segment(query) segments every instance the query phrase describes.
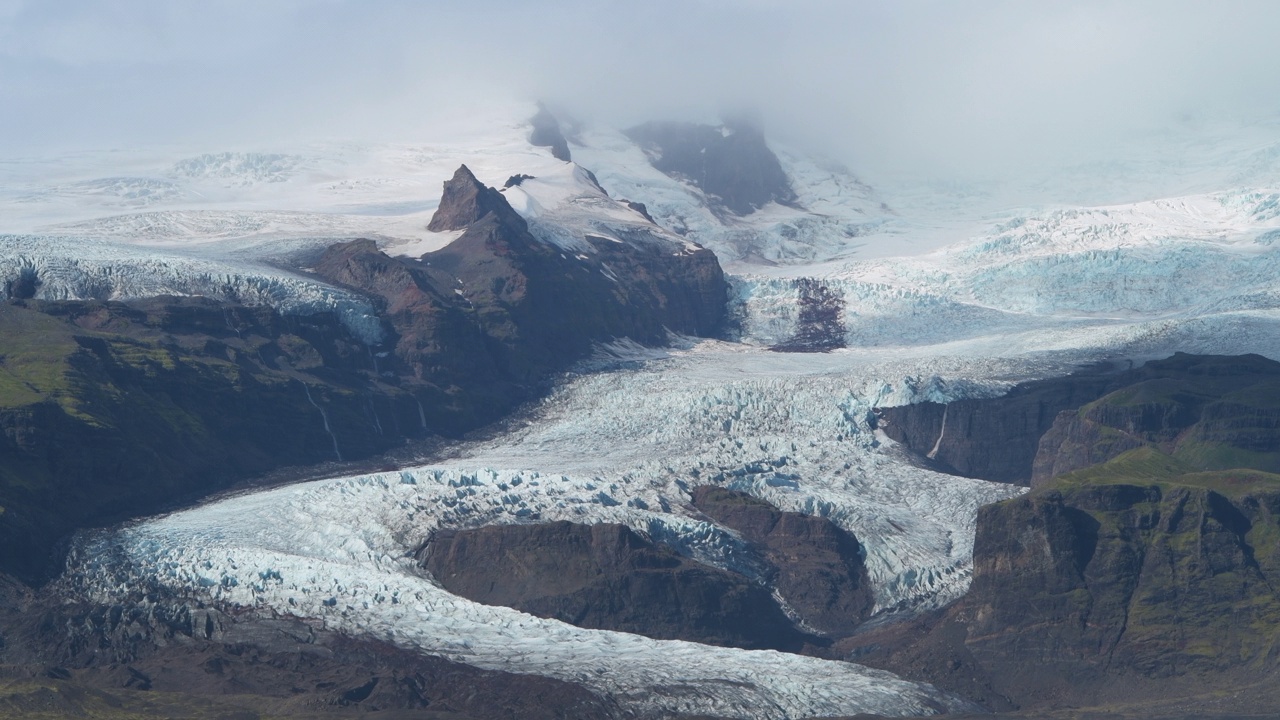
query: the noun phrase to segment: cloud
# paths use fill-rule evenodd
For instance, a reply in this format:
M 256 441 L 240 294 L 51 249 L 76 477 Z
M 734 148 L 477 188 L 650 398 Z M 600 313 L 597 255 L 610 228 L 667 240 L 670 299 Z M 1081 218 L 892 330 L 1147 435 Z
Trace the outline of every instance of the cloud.
M 1251 0 L 1208 4 L 1178 0 L 1001 2 L 704 0 L 625 2 L 606 0 L 426 2 L 407 0 L 202 0 L 0 0 L 0 141 L 6 150 L 63 145 L 109 146 L 142 142 L 244 142 L 309 135 L 411 134 L 428 140 L 432 121 L 494 97 L 547 97 L 589 119 L 621 124 L 657 117 L 711 118 L 726 108 L 754 108 L 773 134 L 806 146 L 825 149 L 857 166 L 944 172 L 1001 171 L 1093 152 L 1141 130 L 1188 119 L 1264 115 L 1280 111 L 1280 47 L 1269 35 L 1280 19 L 1280 5 Z

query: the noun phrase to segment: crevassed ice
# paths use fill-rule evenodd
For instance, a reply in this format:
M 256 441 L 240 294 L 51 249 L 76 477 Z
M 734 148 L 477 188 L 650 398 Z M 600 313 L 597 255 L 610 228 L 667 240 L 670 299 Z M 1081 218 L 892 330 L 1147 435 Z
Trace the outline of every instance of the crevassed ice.
M 333 311 L 353 335 L 370 345 L 382 341 L 383 330 L 375 309 L 361 296 L 258 263 L 180 253 L 86 239 L 42 236 L 0 235 L 0 282 L 31 272 L 41 281 L 34 297 L 49 300 L 132 300 L 166 295 L 207 297 L 226 302 L 273 307 L 287 314 L 305 315 Z

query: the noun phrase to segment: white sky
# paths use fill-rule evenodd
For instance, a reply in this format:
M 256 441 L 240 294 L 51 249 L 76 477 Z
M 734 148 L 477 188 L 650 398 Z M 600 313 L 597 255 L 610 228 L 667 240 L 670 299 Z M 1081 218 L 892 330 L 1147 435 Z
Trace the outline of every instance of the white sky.
M 1153 129 L 1275 115 L 1280 103 L 1280 3 L 1259 1 L 971 2 L 776 0 L 568 0 L 536 3 L 529 0 L 0 0 L 0 153 L 11 156 L 67 147 L 107 148 L 153 142 L 224 144 L 268 142 L 314 136 L 429 140 L 431 124 L 498 97 L 546 98 L 589 120 L 625 124 L 653 118 L 712 118 L 726 108 L 755 108 L 773 135 L 829 152 L 856 168 L 903 168 L 939 172 L 1000 171 L 1094 152 Z

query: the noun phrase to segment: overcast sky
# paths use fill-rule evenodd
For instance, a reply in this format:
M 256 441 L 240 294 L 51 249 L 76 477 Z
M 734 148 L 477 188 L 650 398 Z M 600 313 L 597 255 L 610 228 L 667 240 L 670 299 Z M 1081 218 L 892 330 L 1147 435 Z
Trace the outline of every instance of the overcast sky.
M 150 142 L 207 143 L 211 148 L 315 136 L 428 140 L 433 121 L 496 97 L 547 98 L 589 120 L 622 124 L 650 118 L 710 118 L 722 109 L 755 108 L 773 135 L 829 151 L 851 165 L 941 168 L 997 167 L 1069 156 L 1154 128 L 1272 115 L 1280 109 L 1280 2 L 1136 2 L 953 2 L 780 0 L 563 0 L 473 0 L 462 2 L 371 0 L 0 0 L 0 149 L 6 156 L 55 147 L 118 147 Z

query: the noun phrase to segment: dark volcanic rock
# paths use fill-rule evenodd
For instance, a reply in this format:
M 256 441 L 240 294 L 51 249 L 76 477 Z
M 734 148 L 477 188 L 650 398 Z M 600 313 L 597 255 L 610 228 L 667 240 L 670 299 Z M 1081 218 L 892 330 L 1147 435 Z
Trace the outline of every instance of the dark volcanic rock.
M 1099 398 L 1062 412 L 1041 440 L 1033 491 L 1021 497 L 982 508 L 977 516 L 973 582 L 968 594 L 920 637 L 885 638 L 899 647 L 860 647 L 858 657 L 894 669 L 915 668 L 915 677 L 939 680 L 944 686 L 1003 697 L 1024 708 L 1160 701 L 1189 696 L 1221 697 L 1227 687 L 1247 698 L 1280 669 L 1280 600 L 1274 592 L 1280 573 L 1280 475 L 1270 474 L 1280 459 L 1280 364 L 1258 356 L 1223 357 L 1179 355 L 1108 377 Z
M 269 308 L 234 306 L 196 298 L 159 298 L 136 303 L 22 301 L 0 305 L 0 337 L 6 372 L 0 386 L 0 538 L 0 569 L 35 582 L 60 568 L 49 552 L 60 537 L 77 527 L 161 511 L 171 505 L 282 466 L 370 456 L 424 432 L 410 386 L 386 384 L 372 349 L 353 338 L 334 315 L 283 316 Z
M 855 537 L 824 518 L 780 511 L 767 503 L 741 493 L 714 486 L 700 486 L 692 492 L 695 507 L 718 523 L 737 531 L 749 542 L 757 546 L 775 571 L 770 583 L 806 625 L 831 635 L 849 634 L 868 617 L 874 605 L 873 592 L 864 562 L 862 547 Z
M 422 564 L 449 592 L 483 603 L 515 608 L 541 617 L 557 619 L 583 627 L 637 633 L 652 637 L 748 648 L 798 649 L 805 640 L 771 598 L 769 589 L 755 585 L 742 576 L 701 565 L 616 524 L 581 525 L 564 522 L 530 525 L 500 525 L 468 530 L 438 531 L 417 554 Z
M 627 200 L 622 200 L 627 206 L 641 215 L 648 221 L 656 225 L 656 221 L 650 214 L 647 207 L 644 203 Z
M 1051 427 L 1060 412 L 1076 408 L 1099 397 L 1123 380 L 1114 372 L 1084 372 L 1066 377 L 1020 384 L 1003 397 L 988 399 L 962 400 L 944 405 L 930 402 L 878 409 L 878 426 L 890 437 L 934 461 L 945 471 L 964 476 L 1023 485 L 1029 484 L 1040 439 Z
M 625 133 L 646 151 L 654 167 L 667 174 L 690 182 L 709 196 L 716 198 L 731 212 L 740 216 L 746 215 L 772 202 L 791 204 L 797 200 L 789 179 L 777 158 L 769 148 L 760 130 L 747 123 L 738 123 L 724 128 L 681 122 L 651 122 L 630 129 Z
M 572 256 L 533 237 L 524 221 L 497 191 L 481 187 L 463 167 L 449 183 L 436 219 L 447 218 L 449 228 L 465 220 L 466 231 L 453 243 L 416 261 L 387 257 L 370 241 L 356 241 L 331 247 L 313 269 L 322 277 L 375 297 L 398 336 L 395 354 L 423 382 L 435 388 L 443 413 L 432 429 L 453 424 L 453 433 L 469 429 L 528 398 L 542 378 L 589 354 L 592 344 L 624 336 L 646 344 L 665 344 L 668 330 L 703 337 L 717 332 L 723 320 L 727 291 L 720 265 L 710 251 L 680 247 L 650 235 L 639 235 L 623 243 L 587 236 L 592 253 Z
M 498 191 L 481 184 L 466 166 L 462 164 L 451 179 L 445 183 L 441 201 L 428 226 L 428 230 L 435 232 L 461 230 L 491 214 L 497 214 L 502 222 L 513 223 L 523 226 L 524 222 L 515 212 Z
M 1101 367 L 1058 378 L 1020 384 L 1003 397 L 957 401 L 944 405 L 929 402 L 876 410 L 885 434 L 937 462 L 944 470 L 965 476 L 1025 485 L 1106 460 L 1141 445 L 1162 445 L 1201 468 L 1218 470 L 1241 465 L 1280 472 L 1280 411 L 1265 406 L 1280 390 L 1280 363 L 1254 355 L 1236 357 L 1177 355 L 1122 372 Z M 1240 463 L 1241 452 L 1268 454 L 1266 464 L 1255 458 Z
M 846 346 L 846 331 L 843 320 L 843 313 L 845 305 L 843 296 L 816 278 L 799 278 L 794 281 L 799 295 L 800 311 L 797 320 L 797 328 L 793 337 L 786 342 L 770 349 L 780 352 L 825 352 Z
M 1187 470 L 1213 470 L 1246 467 L 1280 473 L 1280 363 L 1255 355 L 1235 357 L 1205 357 L 1181 354 L 1148 364 L 1131 375 L 1132 382 L 1074 411 L 1063 411 L 1040 441 L 1033 469 L 1032 486 L 1039 486 L 1062 474 L 1103 463 L 1138 448 L 1153 448 L 1185 465 Z
M 539 110 L 531 120 L 532 128 L 529 140 L 530 144 L 541 147 L 550 147 L 553 157 L 566 162 L 571 161 L 571 156 L 567 141 L 561 129 L 559 121 L 545 106 L 539 103 Z
M 982 509 L 978 520 L 973 587 L 962 603 L 961 615 L 968 621 L 968 647 L 974 658 L 998 678 L 1003 691 L 1022 705 L 1045 696 L 1088 702 L 1122 698 L 1145 680 L 1149 693 L 1172 677 L 1188 678 L 1182 693 L 1207 684 L 1225 684 L 1274 667 L 1277 650 L 1274 629 L 1280 621 L 1280 604 L 1271 587 L 1280 577 L 1280 556 L 1273 538 L 1280 529 L 1280 477 L 1233 471 L 1148 484 L 1070 483 Z

